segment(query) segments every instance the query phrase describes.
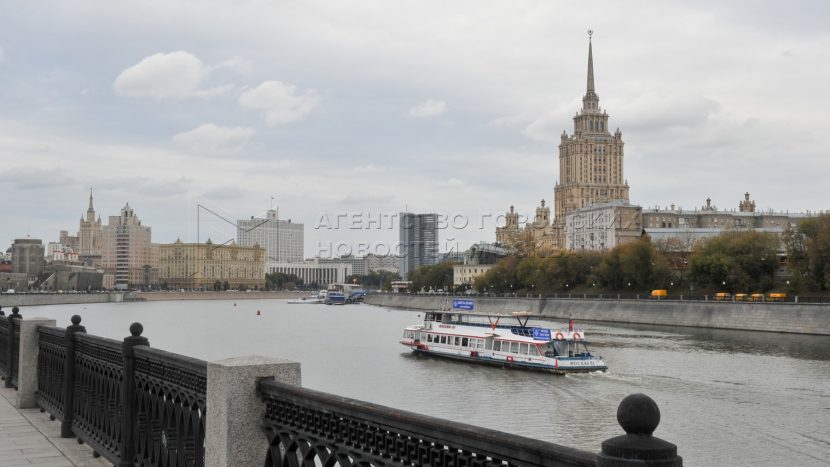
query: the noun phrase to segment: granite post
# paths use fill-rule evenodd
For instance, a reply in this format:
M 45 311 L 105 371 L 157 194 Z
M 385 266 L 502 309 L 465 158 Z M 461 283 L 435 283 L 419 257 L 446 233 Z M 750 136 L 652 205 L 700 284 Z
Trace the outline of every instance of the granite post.
M 36 408 L 35 396 L 38 385 L 38 375 L 39 341 L 38 326 L 55 326 L 57 320 L 37 317 L 18 321 L 20 328 L 20 337 L 18 361 L 18 378 L 17 409 Z
M 265 409 L 265 405 L 258 395 L 258 382 L 263 379 L 274 379 L 279 382 L 296 385 L 301 385 L 300 363 L 283 359 L 258 356 L 247 356 L 226 359 L 208 363 L 207 374 L 206 416 L 205 463 L 206 467 L 220 467 L 246 465 L 264 465 L 269 446 L 267 439 L 261 428 Z

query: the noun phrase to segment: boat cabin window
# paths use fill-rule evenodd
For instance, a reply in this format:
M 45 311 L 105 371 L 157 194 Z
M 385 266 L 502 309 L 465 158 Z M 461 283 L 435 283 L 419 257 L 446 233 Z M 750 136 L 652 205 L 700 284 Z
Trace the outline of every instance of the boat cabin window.
M 468 345 L 468 338 L 464 337 L 463 339 L 462 337 L 462 341 L 461 345 L 464 347 L 467 347 Z
M 455 336 L 454 339 L 454 345 L 456 346 L 460 346 L 460 338 L 459 336 Z
M 528 344 L 524 343 L 520 343 L 519 346 L 518 353 L 521 354 L 526 355 L 528 352 Z
M 440 337 L 440 343 L 442 344 L 446 344 L 447 342 L 447 336 L 443 335 L 441 336 Z

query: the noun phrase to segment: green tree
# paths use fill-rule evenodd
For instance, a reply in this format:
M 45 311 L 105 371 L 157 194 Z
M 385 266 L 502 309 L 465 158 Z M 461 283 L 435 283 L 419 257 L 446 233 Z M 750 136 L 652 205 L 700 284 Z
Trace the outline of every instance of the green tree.
M 731 292 L 766 292 L 773 288 L 779 240 L 775 234 L 752 231 L 748 232 L 726 232 L 710 239 L 692 254 L 689 263 L 689 278 L 702 287 L 713 291 L 720 290 Z
M 788 266 L 792 274 L 792 278 L 798 285 L 802 285 L 811 291 L 824 291 L 830 289 L 830 214 L 824 214 L 814 218 L 806 219 L 799 224 L 797 229 L 788 229 L 784 234 L 784 241 L 788 259 Z
M 452 287 L 453 281 L 453 269 L 454 263 L 447 262 L 434 265 L 422 266 L 412 272 L 409 279 L 412 283 L 412 289 L 413 291 L 446 289 Z

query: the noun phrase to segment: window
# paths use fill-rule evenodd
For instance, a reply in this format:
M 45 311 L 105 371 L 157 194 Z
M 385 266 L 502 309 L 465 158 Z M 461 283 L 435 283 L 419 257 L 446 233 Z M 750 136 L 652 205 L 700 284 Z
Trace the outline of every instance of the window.
M 526 355 L 528 352 L 528 344 L 524 343 L 520 343 L 519 346 L 518 353 L 521 354 Z
M 460 344 L 460 337 L 456 336 L 454 338 L 454 344 L 455 346 L 459 346 Z
M 466 347 L 468 346 L 468 338 L 465 337 L 461 339 L 461 346 Z
M 493 351 L 499 352 L 500 350 L 501 352 L 501 341 L 494 341 L 493 344 Z

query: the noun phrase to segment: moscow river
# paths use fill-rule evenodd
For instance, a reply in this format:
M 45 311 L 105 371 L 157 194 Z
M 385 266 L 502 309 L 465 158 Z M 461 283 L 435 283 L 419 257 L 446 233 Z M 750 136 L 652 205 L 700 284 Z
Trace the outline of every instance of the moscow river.
M 830 337 L 663 327 L 576 323 L 593 343 L 592 352 L 602 356 L 610 368 L 607 373 L 560 376 L 415 356 L 398 343 L 404 326 L 420 322 L 423 313 L 362 305 L 337 306 L 288 304 L 283 300 L 210 300 L 45 306 L 20 309 L 24 317 L 54 317 L 65 328 L 72 314 L 80 314 L 89 333 L 119 339 L 127 335 L 130 322 L 141 321 L 151 346 L 207 360 L 254 354 L 287 358 L 301 362 L 303 386 L 381 404 L 597 452 L 603 440 L 623 433 L 615 418 L 617 404 L 629 393 L 644 392 L 656 400 L 663 416 L 655 435 L 677 444 L 685 465 L 826 465 L 830 460 Z M 567 326 L 565 322 L 544 325 L 555 329 Z

